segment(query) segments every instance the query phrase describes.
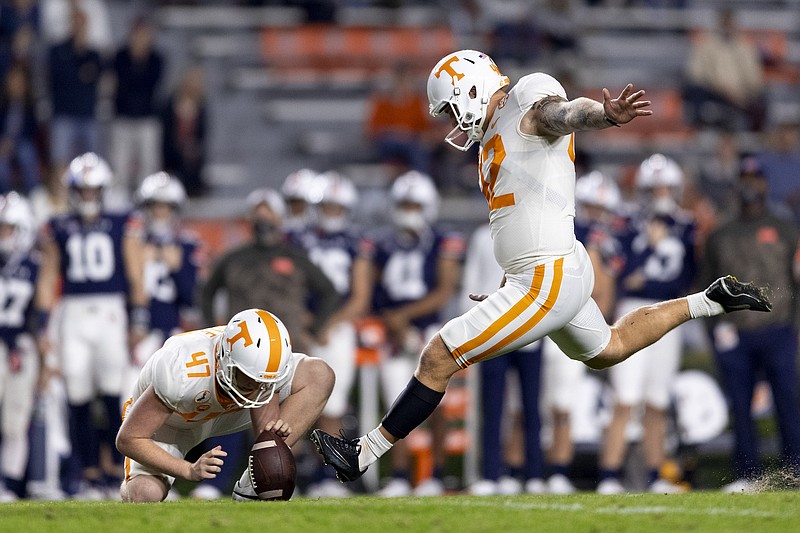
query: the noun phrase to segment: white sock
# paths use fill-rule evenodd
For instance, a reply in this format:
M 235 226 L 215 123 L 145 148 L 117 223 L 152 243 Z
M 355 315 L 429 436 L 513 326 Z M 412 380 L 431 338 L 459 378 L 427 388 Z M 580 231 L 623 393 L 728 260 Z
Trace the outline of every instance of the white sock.
M 699 292 L 686 297 L 688 303 L 690 315 L 693 318 L 717 316 L 725 313 L 725 311 L 721 304 L 709 299 L 704 292 Z
M 359 455 L 359 467 L 362 472 L 392 448 L 393 444 L 385 438 L 377 427 L 359 439 L 361 446 L 361 451 Z

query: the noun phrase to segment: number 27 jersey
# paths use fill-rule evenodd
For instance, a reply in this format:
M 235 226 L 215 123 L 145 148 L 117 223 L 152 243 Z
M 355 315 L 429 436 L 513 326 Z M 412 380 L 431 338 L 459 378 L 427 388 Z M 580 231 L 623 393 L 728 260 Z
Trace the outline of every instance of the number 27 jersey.
M 520 131 L 521 120 L 536 102 L 547 96 L 567 97 L 563 88 L 551 75 L 536 73 L 524 77 L 510 90 L 506 99 L 500 102 L 489 124 L 480 146 L 479 173 L 481 189 L 489 204 L 490 213 L 489 218 L 496 260 L 507 273 L 524 273 L 539 264 L 571 252 L 575 243 L 574 229 L 575 201 L 574 135 L 555 137 L 545 137 L 525 134 Z
M 53 239 L 59 250 L 64 295 L 77 295 L 125 293 L 128 287 L 122 250 L 122 243 L 125 236 L 132 234 L 142 235 L 144 225 L 137 214 L 111 214 L 103 213 L 96 220 L 86 223 L 78 215 L 70 214 L 52 218 L 44 230 L 44 239 Z

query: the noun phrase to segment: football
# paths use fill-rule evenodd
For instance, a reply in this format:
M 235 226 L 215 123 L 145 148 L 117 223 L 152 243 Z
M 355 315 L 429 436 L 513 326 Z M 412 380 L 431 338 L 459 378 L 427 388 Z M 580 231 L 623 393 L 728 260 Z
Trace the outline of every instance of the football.
M 248 461 L 248 466 L 252 483 L 256 493 L 261 500 L 289 500 L 294 491 L 296 480 L 296 466 L 295 459 L 291 450 L 281 437 L 272 431 L 263 431 L 256 439 L 251 449 Z

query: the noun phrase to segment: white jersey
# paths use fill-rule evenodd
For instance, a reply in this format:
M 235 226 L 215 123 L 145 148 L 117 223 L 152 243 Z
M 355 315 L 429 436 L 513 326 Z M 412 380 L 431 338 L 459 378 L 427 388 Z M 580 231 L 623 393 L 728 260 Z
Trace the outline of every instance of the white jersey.
M 169 338 L 161 349 L 154 353 L 143 367 L 133 391 L 132 401 L 136 401 L 151 384 L 155 393 L 165 405 L 173 411 L 165 425 L 177 430 L 194 428 L 199 424 L 212 420 L 221 415 L 242 410 L 220 389 L 215 376 L 216 372 L 215 352 L 225 326 L 221 326 L 180 334 Z M 280 391 L 286 384 L 290 383 L 294 373 L 293 368 L 282 383 L 278 384 L 275 393 L 280 395 Z M 294 356 L 290 364 L 294 364 Z
M 491 232 L 497 261 L 506 273 L 517 274 L 530 271 L 535 266 L 572 252 L 575 243 L 574 227 L 575 201 L 574 134 L 553 138 L 525 134 L 520 131 L 521 120 L 533 104 L 545 97 L 556 95 L 566 98 L 566 93 L 557 80 L 547 74 L 535 73 L 522 78 L 508 94 L 508 98 L 497 107 L 481 143 L 479 166 L 480 186 L 489 203 Z

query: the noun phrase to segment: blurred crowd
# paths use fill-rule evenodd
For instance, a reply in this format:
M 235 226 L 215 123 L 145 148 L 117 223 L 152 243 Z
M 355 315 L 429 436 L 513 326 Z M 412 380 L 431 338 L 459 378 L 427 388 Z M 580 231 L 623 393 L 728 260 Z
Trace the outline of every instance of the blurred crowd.
M 491 293 L 501 280 L 486 227 L 453 227 L 440 220 L 441 191 L 475 182 L 474 171 L 438 151 L 444 133 L 428 122 L 425 98 L 404 64 L 398 65 L 391 82 L 371 95 L 364 135 L 372 142 L 377 160 L 391 166 L 391 181 L 377 193 L 361 191 L 341 168 L 295 170 L 276 187 L 257 188 L 242 200 L 242 212 L 231 213 L 244 235 L 239 246 L 211 242 L 184 217 L 189 199 L 208 193 L 203 177 L 207 123 L 203 69 L 190 67 L 171 93 L 162 87 L 166 58 L 154 46 L 155 25 L 138 17 L 117 49 L 102 0 L 13 0 L 0 4 L 0 299 L 0 476 L 0 499 L 101 499 L 115 496 L 125 469 L 113 445 L 122 406 L 138 370 L 170 334 L 223 323 L 235 312 L 252 306 L 266 309 L 283 319 L 296 350 L 325 359 L 336 373 L 336 385 L 318 425 L 332 434 L 342 427 L 356 434 L 365 402 L 386 404 L 395 398 L 432 331 L 470 306 L 469 294 Z M 687 58 L 687 121 L 717 133 L 714 153 L 698 165 L 652 151 L 631 164 L 607 169 L 578 154 L 576 232 L 595 263 L 595 298 L 610 322 L 640 304 L 686 295 L 726 272 L 771 288 L 774 312 L 728 317 L 683 327 L 612 371 L 591 373 L 547 342 L 473 368 L 460 390 L 473 398 L 467 414 L 444 408 L 431 419 L 424 442 L 413 438 L 392 451 L 381 486 L 356 486 L 385 496 L 432 495 L 461 490 L 474 494 L 569 493 L 577 490 L 683 492 L 694 487 L 754 491 L 765 472 L 762 445 L 777 434 L 759 435 L 756 419 L 775 414 L 780 444 L 774 450 L 791 480 L 800 473 L 797 356 L 800 194 L 800 113 L 766 118 L 762 78 L 763 58 L 745 43 L 738 46 L 729 11 L 720 13 L 720 30 Z M 569 2 L 548 2 L 537 32 L 524 25 L 492 28 L 497 62 L 535 49 L 560 55 L 575 46 L 569 25 L 558 23 Z M 301 496 L 346 497 L 353 493 L 300 446 Z M 218 439 L 230 455 L 226 474 L 190 489 L 194 498 L 226 498 L 248 448 L 247 434 Z M 720 442 L 729 428 L 732 439 L 720 445 L 730 459 L 711 487 L 701 485 L 695 477 L 703 447 Z M 478 427 L 467 447 L 480 458 L 474 474 L 453 467 L 450 455 L 465 452 L 451 437 L 466 423 Z M 334 2 L 283 2 L 302 5 L 321 17 Z M 685 354 L 700 354 L 699 370 L 683 364 Z M 742 131 L 760 135 L 759 143 L 744 145 Z M 462 2 L 463 14 L 479 9 L 478 3 Z
M 154 44 L 156 27 L 145 15 L 135 17 L 123 39 L 113 35 L 107 4 L 101 1 L 57 0 L 8 0 L 0 5 L 0 70 L 3 90 L 0 108 L 0 189 L 39 196 L 41 202 L 59 200 L 59 179 L 71 158 L 89 150 L 108 158 L 115 170 L 112 196 L 117 205 L 126 205 L 139 178 L 165 168 L 178 176 L 190 197 L 205 193 L 201 173 L 205 160 L 206 109 L 203 71 L 189 66 L 174 89 L 163 87 L 166 60 Z

